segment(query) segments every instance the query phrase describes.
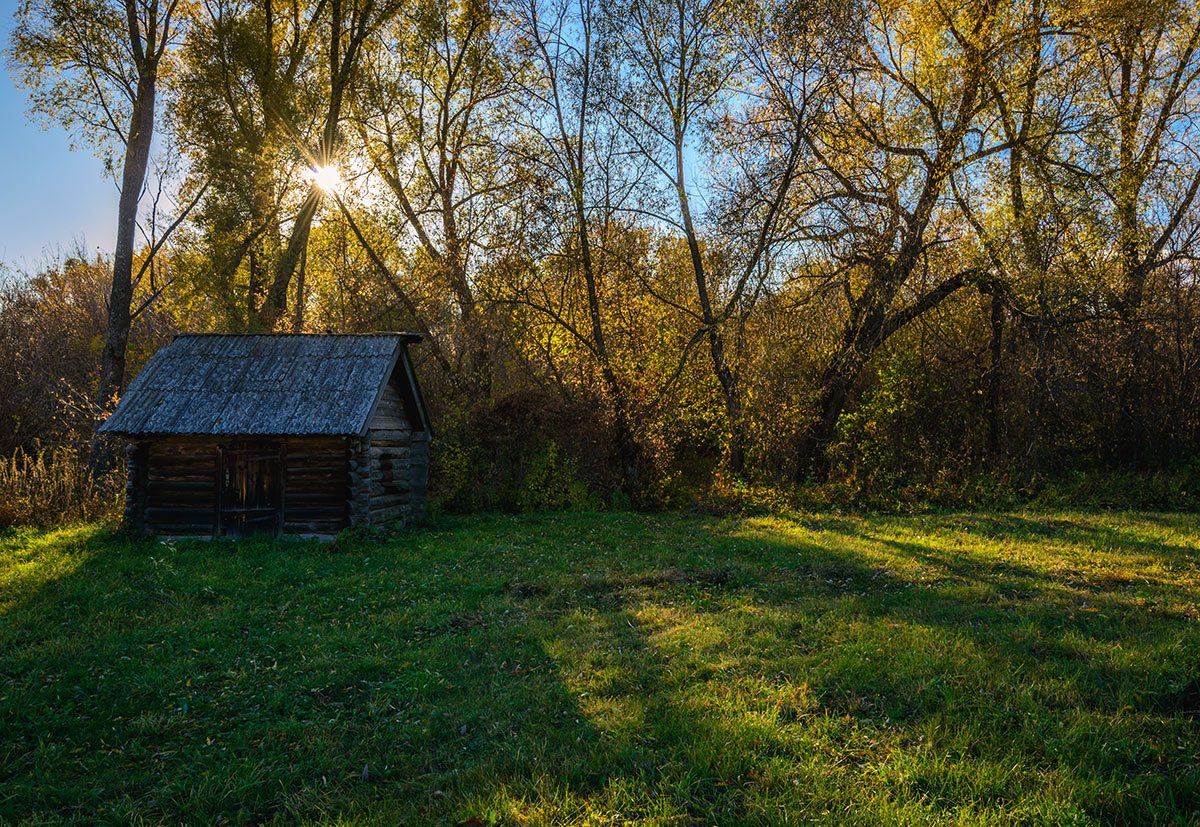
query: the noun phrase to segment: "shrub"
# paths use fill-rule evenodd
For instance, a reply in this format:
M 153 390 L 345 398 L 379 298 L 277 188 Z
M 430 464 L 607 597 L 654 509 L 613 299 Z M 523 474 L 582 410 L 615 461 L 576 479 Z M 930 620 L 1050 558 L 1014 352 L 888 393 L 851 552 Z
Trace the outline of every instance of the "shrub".
M 551 441 L 531 459 L 529 467 L 517 496 L 517 506 L 522 511 L 557 509 L 584 510 L 597 505 L 598 501 L 589 495 L 587 485 L 576 477 L 576 464 L 572 458 L 562 456 L 556 443 Z
M 93 476 L 84 457 L 74 450 L 62 447 L 27 452 L 19 448 L 9 457 L 0 461 L 0 527 L 19 525 L 45 526 L 70 522 L 91 521 L 116 518 L 121 507 L 124 484 L 123 470 L 119 470 L 97 478 Z
M 598 419 L 596 411 L 581 403 L 572 403 L 542 390 L 526 389 L 479 403 L 462 421 L 444 423 L 433 446 L 430 488 L 433 501 L 452 511 L 575 509 L 600 506 L 604 493 L 615 489 L 604 424 Z

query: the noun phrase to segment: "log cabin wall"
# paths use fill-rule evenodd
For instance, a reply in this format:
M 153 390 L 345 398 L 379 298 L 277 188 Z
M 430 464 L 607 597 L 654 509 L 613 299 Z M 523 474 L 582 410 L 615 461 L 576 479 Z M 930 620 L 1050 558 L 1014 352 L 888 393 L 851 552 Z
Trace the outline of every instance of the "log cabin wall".
M 213 536 L 218 527 L 220 449 L 232 443 L 227 439 L 172 437 L 134 443 L 127 454 L 126 525 L 135 532 L 175 536 Z M 292 438 L 271 441 L 281 452 L 282 534 L 335 535 L 349 524 L 350 496 L 347 440 L 339 437 L 319 438 Z
M 215 530 L 218 474 L 218 443 L 210 438 L 171 437 L 154 440 L 144 444 L 146 483 L 144 506 L 140 528 L 151 534 L 172 535 L 211 535 Z M 131 525 L 138 527 L 136 518 Z
M 329 535 L 337 533 L 349 525 L 350 496 L 348 440 L 339 437 L 329 438 L 290 438 L 285 441 L 283 483 L 284 511 L 283 532 L 289 534 L 306 534 Z
M 126 445 L 126 487 L 123 517 L 125 526 L 137 534 L 145 531 L 145 511 L 148 489 L 148 464 L 149 444 L 145 442 L 133 442 Z
M 411 519 L 415 522 L 424 521 L 426 514 L 429 462 L 429 434 L 425 431 L 416 431 L 413 435 L 412 451 L 410 462 L 410 494 L 411 498 L 410 511 Z
M 370 441 L 366 438 L 355 437 L 347 440 L 349 459 L 349 489 L 348 494 L 349 524 L 356 527 L 370 525 L 371 466 L 368 448 Z
M 406 523 L 417 522 L 424 518 L 428 471 L 428 434 L 423 430 L 415 430 L 410 422 L 401 396 L 394 383 L 390 382 L 385 387 L 368 429 L 368 434 L 362 449 L 365 455 L 365 475 L 369 477 L 369 504 L 367 523 L 374 525 L 399 520 Z

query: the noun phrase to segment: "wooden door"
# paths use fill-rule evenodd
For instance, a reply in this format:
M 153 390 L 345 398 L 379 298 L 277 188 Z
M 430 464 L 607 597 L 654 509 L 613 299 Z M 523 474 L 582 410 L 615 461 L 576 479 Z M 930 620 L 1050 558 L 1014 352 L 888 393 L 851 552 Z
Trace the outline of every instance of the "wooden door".
M 264 440 L 222 447 L 220 458 L 220 499 L 218 513 L 218 536 L 245 537 L 254 534 L 277 535 L 281 530 L 283 506 L 281 470 L 283 466 L 281 445 Z

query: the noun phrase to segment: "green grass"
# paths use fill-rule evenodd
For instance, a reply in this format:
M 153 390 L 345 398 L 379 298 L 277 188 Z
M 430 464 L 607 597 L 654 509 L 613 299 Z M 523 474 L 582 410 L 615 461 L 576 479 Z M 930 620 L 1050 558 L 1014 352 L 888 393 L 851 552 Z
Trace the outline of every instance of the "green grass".
M 1105 514 L 716 518 L 618 513 L 453 518 L 378 542 L 132 542 L 99 527 L 0 533 L 0 822 L 428 824 L 1200 824 L 1200 519 L 1195 515 Z

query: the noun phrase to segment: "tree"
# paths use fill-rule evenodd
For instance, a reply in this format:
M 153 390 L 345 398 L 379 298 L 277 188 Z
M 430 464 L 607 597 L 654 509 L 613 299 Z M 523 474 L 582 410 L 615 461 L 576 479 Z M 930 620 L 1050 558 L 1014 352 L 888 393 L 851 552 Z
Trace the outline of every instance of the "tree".
M 321 67 L 323 102 L 321 115 L 311 127 L 307 124 L 288 120 L 283 123 L 309 170 L 336 168 L 339 154 L 340 130 L 350 94 L 359 74 L 361 58 L 367 41 L 394 12 L 396 4 L 392 2 L 377 3 L 371 0 L 318 0 L 313 11 L 313 19 L 322 19 L 326 47 L 325 62 Z M 260 325 L 267 330 L 273 330 L 285 314 L 289 286 L 306 247 L 313 221 L 323 197 L 323 182 L 318 175 L 310 175 L 307 191 L 292 220 L 287 240 L 275 263 L 260 313 Z
M 806 134 L 807 160 L 817 172 L 800 202 L 810 214 L 810 242 L 822 244 L 833 267 L 819 276 L 825 291 L 831 282 L 843 292 L 845 312 L 819 380 L 815 409 L 797 444 L 797 478 L 824 480 L 830 469 L 828 450 L 851 391 L 868 361 L 891 336 L 965 286 L 986 275 L 986 268 L 947 249 L 947 236 L 959 232 L 948 186 L 949 176 L 1000 150 L 996 146 L 967 137 L 979 134 L 979 121 L 988 111 L 987 76 L 1004 34 L 995 0 L 974 0 L 951 7 L 897 7 L 882 2 L 865 5 L 860 35 L 848 41 L 847 67 L 836 92 L 836 104 L 822 131 Z
M 1009 26 L 1024 33 L 996 55 L 986 81 L 994 108 L 991 138 L 1007 149 L 973 166 L 954 171 L 948 179 L 958 206 L 972 230 L 992 273 L 979 287 L 989 295 L 989 363 L 986 397 L 989 455 L 994 464 L 999 456 L 1002 433 L 999 409 L 1006 372 L 1003 366 L 1007 321 L 1011 316 L 1033 342 L 1033 391 L 1026 429 L 1025 455 L 1038 466 L 1047 462 L 1053 390 L 1050 376 L 1055 337 L 1069 325 L 1085 321 L 1096 298 L 1081 277 L 1095 254 L 1067 241 L 1080 237 L 1078 219 L 1089 212 L 1090 197 L 1079 167 L 1068 160 L 1081 157 L 1079 151 L 1094 123 L 1094 113 L 1080 103 L 1089 82 L 1071 33 L 1078 27 L 1059 18 L 1060 10 L 1039 0 L 1013 10 Z
M 532 144 L 527 153 L 543 184 L 547 201 L 556 201 L 563 209 L 550 209 L 551 232 L 561 232 L 561 250 L 568 257 L 566 271 L 583 281 L 583 319 L 575 319 L 568 306 L 555 299 L 562 294 L 542 281 L 522 291 L 521 300 L 553 320 L 557 327 L 596 361 L 603 393 L 612 410 L 614 438 L 624 492 L 634 505 L 644 502 L 643 450 L 634 429 L 632 397 L 617 371 L 601 298 L 605 272 L 596 247 L 604 235 L 602 228 L 618 206 L 637 186 L 637 175 L 627 176 L 614 131 L 604 122 L 602 78 L 606 57 L 597 38 L 599 7 L 593 0 L 544 4 L 531 0 L 519 14 L 520 40 L 531 62 L 524 90 L 530 105 L 524 124 Z
M 1156 274 L 1178 277 L 1175 265 L 1192 259 L 1200 229 L 1195 213 L 1200 178 L 1189 127 L 1195 114 L 1194 92 L 1200 77 L 1200 19 L 1189 3 L 1145 7 L 1116 4 L 1062 5 L 1038 1 L 1019 9 L 1011 24 L 1025 32 L 999 55 L 987 83 L 995 108 L 994 137 L 1009 150 L 986 161 L 984 175 L 958 172 L 951 179 L 958 201 L 997 277 L 991 285 L 993 368 L 988 393 L 993 421 L 1000 392 L 1001 341 L 1006 314 L 1027 331 L 1035 352 L 1026 455 L 1039 465 L 1054 462 L 1047 452 L 1055 420 L 1053 357 L 1075 328 L 1098 328 L 1115 322 L 1119 337 L 1073 368 L 1113 387 L 1118 410 L 1111 443 L 1124 462 L 1143 463 L 1150 459 L 1151 427 L 1161 406 L 1148 401 L 1147 361 L 1153 357 L 1152 317 Z
M 1178 261 L 1192 258 L 1200 234 L 1200 221 L 1195 212 L 1200 191 L 1200 157 L 1190 128 L 1200 111 L 1200 12 L 1192 2 L 1165 2 L 1153 4 L 1101 3 L 1081 26 L 1083 53 L 1092 70 L 1089 86 L 1100 94 L 1093 148 L 1094 190 L 1101 201 L 1117 258 L 1112 269 L 1117 275 L 1110 302 L 1124 329 L 1123 347 L 1128 368 L 1120 387 L 1122 460 L 1130 464 L 1146 462 L 1147 444 L 1143 365 L 1152 347 L 1143 310 L 1153 276 Z
M 86 448 L 97 411 L 93 394 L 99 370 L 94 353 L 104 341 L 108 315 L 106 306 L 111 287 L 111 261 L 106 257 L 86 258 L 83 250 L 75 250 L 65 258 L 62 254 L 34 273 L 12 273 L 0 265 L 0 358 L 13 382 L 0 401 L 0 455 L 9 456 L 16 447 L 34 452 L 40 444 Z M 146 311 L 135 314 L 130 337 L 130 361 L 136 364 L 174 333 L 174 319 L 161 309 L 161 303 L 149 304 L 153 293 L 146 279 L 135 293 L 135 302 Z
M 31 109 L 48 122 L 63 125 L 80 141 L 95 141 L 109 169 L 115 169 L 115 152 L 121 153 L 117 230 L 106 334 L 96 397 L 103 410 L 123 388 L 134 290 L 134 260 L 139 203 L 146 177 L 154 131 L 159 79 L 176 34 L 178 0 L 25 0 L 19 8 L 8 55 L 19 68 L 19 81 L 30 90 Z
M 415 272 L 450 296 L 465 334 L 455 349 L 467 362 L 468 385 L 484 397 L 490 393 L 489 341 L 474 272 L 476 262 L 493 248 L 522 178 L 504 147 L 514 121 L 517 68 L 501 34 L 503 22 L 487 3 L 471 0 L 444 2 L 421 0 L 393 18 L 384 29 L 378 45 L 366 58 L 355 120 L 371 168 L 383 179 L 399 220 L 416 241 Z
M 693 211 L 686 157 L 700 121 L 711 116 L 731 89 L 738 64 L 727 44 L 720 39 L 719 2 L 652 1 L 617 5 L 608 9 L 607 30 L 621 47 L 618 59 L 624 82 L 610 105 L 618 111 L 616 122 L 624 126 L 629 138 L 666 184 L 674 212 L 654 212 L 655 218 L 681 231 L 687 241 L 698 306 L 695 322 L 706 332 L 713 368 L 724 397 L 730 432 L 728 454 L 731 470 L 740 474 L 744 464 L 741 400 L 736 371 L 728 362 L 722 324 L 728 314 L 715 306 L 710 265 Z M 746 271 L 753 274 L 758 256 L 752 256 Z M 642 211 L 651 204 L 638 204 Z
M 205 259 L 195 275 L 199 287 L 218 297 L 225 312 L 223 323 L 237 329 L 255 329 L 271 275 L 283 248 L 282 214 L 310 159 L 297 149 L 294 138 L 298 124 L 307 125 L 320 117 L 321 31 L 323 20 L 319 13 L 325 4 L 282 4 L 272 0 L 219 0 L 199 7 L 180 53 L 172 123 L 186 152 L 193 178 L 210 181 L 212 187 L 196 215 Z

